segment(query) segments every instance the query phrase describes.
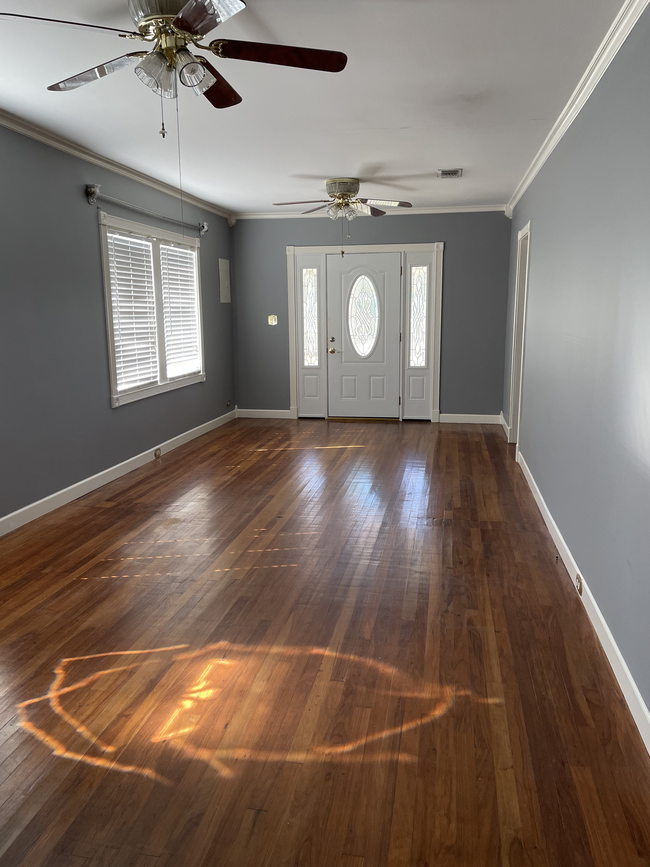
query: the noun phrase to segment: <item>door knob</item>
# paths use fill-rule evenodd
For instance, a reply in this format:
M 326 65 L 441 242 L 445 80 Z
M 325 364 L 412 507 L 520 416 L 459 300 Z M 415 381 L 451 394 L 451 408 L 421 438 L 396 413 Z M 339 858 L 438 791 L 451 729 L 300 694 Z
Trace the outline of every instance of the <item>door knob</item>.
M 328 350 L 329 354 L 336 354 L 337 352 L 337 350 L 333 347 Z

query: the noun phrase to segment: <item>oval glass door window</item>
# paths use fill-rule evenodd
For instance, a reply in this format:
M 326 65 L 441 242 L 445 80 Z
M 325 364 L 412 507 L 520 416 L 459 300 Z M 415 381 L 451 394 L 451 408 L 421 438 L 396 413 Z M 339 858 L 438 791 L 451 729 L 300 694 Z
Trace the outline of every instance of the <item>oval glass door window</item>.
M 351 290 L 348 308 L 348 327 L 351 341 L 355 350 L 360 357 L 365 358 L 371 354 L 376 345 L 379 332 L 379 300 L 377 291 L 371 279 L 365 275 L 361 275 L 356 279 Z

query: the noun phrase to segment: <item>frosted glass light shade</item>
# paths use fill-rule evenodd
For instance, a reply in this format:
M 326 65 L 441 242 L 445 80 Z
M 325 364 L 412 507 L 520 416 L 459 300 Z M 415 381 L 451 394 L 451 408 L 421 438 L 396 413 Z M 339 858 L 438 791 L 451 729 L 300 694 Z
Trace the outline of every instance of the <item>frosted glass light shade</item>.
M 206 74 L 206 69 L 189 50 L 183 48 L 176 51 L 176 68 L 178 72 L 181 83 L 187 87 L 194 87 L 200 85 Z
M 165 68 L 159 83 L 159 87 L 154 89 L 154 92 L 165 98 L 172 99 L 176 99 L 177 95 L 177 76 L 176 69 L 165 64 Z
M 136 74 L 144 84 L 152 89 L 159 87 L 159 83 L 164 69 L 167 65 L 166 57 L 161 52 L 155 51 L 148 54 L 138 65 L 135 70 Z
M 215 84 L 216 84 L 217 80 L 209 70 L 204 68 L 205 74 L 200 83 L 192 87 L 192 89 L 196 95 L 201 95 L 204 93 Z
M 359 212 L 355 208 L 350 205 L 346 205 L 343 210 L 343 214 L 347 219 L 349 221 L 354 219 L 358 216 Z
M 176 69 L 168 65 L 167 60 L 163 53 L 159 51 L 154 51 L 147 55 L 136 68 L 135 72 L 142 82 L 157 94 L 170 99 L 175 99 L 177 95 Z
M 342 214 L 337 204 L 334 203 L 327 206 L 326 212 L 331 219 L 335 220 Z

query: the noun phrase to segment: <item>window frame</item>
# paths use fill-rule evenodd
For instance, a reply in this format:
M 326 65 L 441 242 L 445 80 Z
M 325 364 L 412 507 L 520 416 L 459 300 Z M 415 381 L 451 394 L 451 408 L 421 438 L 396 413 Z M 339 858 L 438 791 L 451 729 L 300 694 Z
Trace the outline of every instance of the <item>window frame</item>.
M 108 350 L 111 399 L 112 409 L 148 397 L 206 381 L 199 249 L 201 241 L 197 238 L 188 238 L 166 230 L 109 215 L 99 210 L 99 219 Z M 108 243 L 109 231 L 133 235 L 138 238 L 152 242 L 154 246 L 153 264 L 154 280 L 154 293 L 156 309 L 159 378 L 157 383 L 141 386 L 118 392 L 109 258 Z M 160 242 L 170 243 L 193 250 L 196 256 L 197 307 L 198 313 L 198 333 L 201 367 L 200 371 L 171 379 L 167 377 L 163 320 Z

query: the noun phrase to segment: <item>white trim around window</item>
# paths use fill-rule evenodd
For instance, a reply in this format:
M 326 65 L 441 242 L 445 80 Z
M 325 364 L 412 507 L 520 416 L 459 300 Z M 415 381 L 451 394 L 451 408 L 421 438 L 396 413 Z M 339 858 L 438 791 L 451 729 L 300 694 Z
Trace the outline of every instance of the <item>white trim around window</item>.
M 111 394 L 111 404 L 113 408 L 164 392 L 205 381 L 199 255 L 199 240 L 108 215 L 99 211 Z M 138 299 L 133 304 L 134 312 L 128 336 L 130 348 L 137 347 L 138 365 L 145 371 L 142 377 L 135 376 L 130 386 L 124 371 L 124 364 L 119 362 L 119 329 L 114 320 L 114 298 L 117 287 L 111 273 L 111 261 L 114 275 L 117 268 L 115 247 L 116 239 L 121 242 L 120 253 L 127 272 L 132 273 Z M 188 358 L 189 371 L 175 376 L 168 375 L 168 363 L 182 368 L 184 353 Z

